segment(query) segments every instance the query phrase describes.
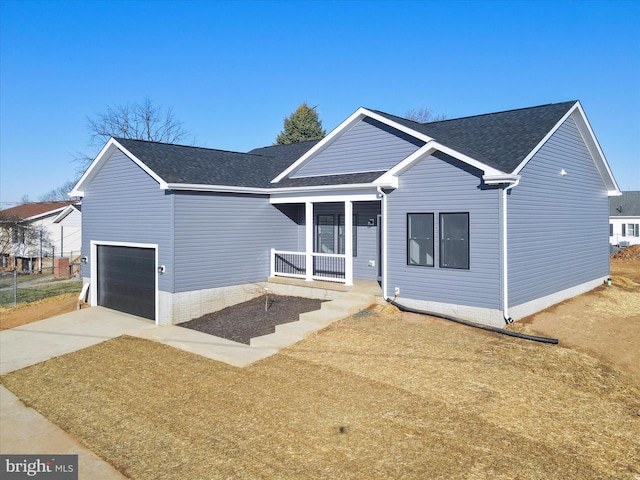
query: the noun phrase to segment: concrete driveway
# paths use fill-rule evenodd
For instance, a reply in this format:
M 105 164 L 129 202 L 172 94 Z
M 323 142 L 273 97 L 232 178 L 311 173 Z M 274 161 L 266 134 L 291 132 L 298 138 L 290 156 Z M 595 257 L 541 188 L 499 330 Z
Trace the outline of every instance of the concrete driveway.
M 57 316 L 11 329 L 0 331 L 0 375 L 16 370 L 68 353 L 88 347 L 125 334 L 135 334 L 141 331 L 156 327 L 152 321 L 124 313 L 100 307 L 92 307 Z
M 100 307 L 92 307 L 47 319 L 0 332 L 0 373 L 10 372 L 126 334 L 137 334 L 145 330 L 157 328 L 153 322 L 134 316 Z M 120 473 L 54 424 L 50 422 L 33 409 L 27 407 L 7 389 L 0 385 L 0 454 L 79 454 L 79 479 L 125 479 Z

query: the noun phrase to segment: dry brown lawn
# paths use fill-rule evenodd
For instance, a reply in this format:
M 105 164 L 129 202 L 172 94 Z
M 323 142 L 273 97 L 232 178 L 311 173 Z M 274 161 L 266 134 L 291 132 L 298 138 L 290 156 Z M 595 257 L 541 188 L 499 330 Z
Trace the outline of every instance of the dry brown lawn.
M 543 329 L 535 317 L 520 327 L 560 338 L 560 347 L 529 342 L 418 315 L 400 313 L 390 306 L 376 306 L 369 315 L 348 318 L 260 363 L 241 369 L 149 341 L 125 336 L 0 377 L 1 382 L 28 404 L 77 438 L 131 479 L 313 479 L 317 478 L 490 479 L 640 479 L 640 384 L 632 368 L 618 365 L 623 355 L 604 356 L 605 348 L 626 348 L 620 335 L 633 333 L 631 359 L 638 355 L 638 309 L 630 316 L 610 309 L 635 307 L 639 294 L 634 267 L 624 274 L 627 264 L 615 272 L 614 285 L 580 297 L 580 308 L 553 307 Z M 614 323 L 618 328 L 603 348 L 590 349 L 591 335 L 609 331 Z M 575 311 L 582 311 L 584 334 L 565 337 L 581 320 Z
M 401 315 L 387 309 L 372 316 L 348 319 L 266 360 L 242 370 L 157 343 L 125 336 L 3 376 L 1 382 L 25 402 L 65 429 L 126 475 L 135 479 L 276 478 L 490 478 L 494 479 L 535 478 L 634 479 L 640 472 L 640 389 L 638 383 L 589 356 L 573 350 L 509 338 L 415 315 Z

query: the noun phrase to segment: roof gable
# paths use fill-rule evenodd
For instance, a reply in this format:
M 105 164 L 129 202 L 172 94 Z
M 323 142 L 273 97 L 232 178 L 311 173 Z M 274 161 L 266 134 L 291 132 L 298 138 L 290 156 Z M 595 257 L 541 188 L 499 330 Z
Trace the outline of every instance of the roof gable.
M 63 209 L 60 213 L 58 213 L 51 223 L 58 223 L 60 222 L 75 212 L 81 213 L 81 204 L 71 204 Z
M 162 189 L 252 192 L 265 193 L 283 188 L 318 187 L 321 180 L 326 187 L 364 182 L 372 186 L 397 186 L 397 177 L 418 161 L 435 152 L 441 152 L 480 170 L 487 182 L 494 184 L 513 182 L 526 164 L 569 116 L 573 117 L 611 196 L 620 192 L 579 102 L 572 101 L 422 124 L 381 112 L 361 107 L 322 140 L 258 148 L 245 153 L 127 139 L 111 138 L 70 193 L 81 197 L 86 187 L 115 149 L 119 149 L 154 179 Z M 412 148 L 394 152 L 378 152 L 376 145 L 377 137 L 365 138 L 366 127 L 375 130 L 381 138 L 389 134 Z M 357 132 L 360 136 L 358 142 L 351 144 L 346 140 Z M 322 165 L 323 161 L 333 162 L 327 169 Z M 344 162 L 345 157 L 355 158 L 354 162 Z M 311 168 L 315 159 L 319 163 Z
M 159 183 L 160 188 L 168 189 L 180 186 L 187 189 L 202 186 L 216 186 L 250 188 L 268 188 L 271 179 L 314 145 L 317 141 L 301 142 L 296 144 L 265 147 L 245 153 L 130 139 L 111 138 L 103 148 L 91 165 L 74 187 L 72 194 L 83 195 L 85 189 L 106 161 L 117 148 Z
M 397 121 L 403 121 L 407 125 L 431 137 L 438 142 L 505 173 L 512 173 L 527 156 L 570 110 L 575 105 L 576 101 L 565 102 L 467 117 L 420 124 L 378 112 Z

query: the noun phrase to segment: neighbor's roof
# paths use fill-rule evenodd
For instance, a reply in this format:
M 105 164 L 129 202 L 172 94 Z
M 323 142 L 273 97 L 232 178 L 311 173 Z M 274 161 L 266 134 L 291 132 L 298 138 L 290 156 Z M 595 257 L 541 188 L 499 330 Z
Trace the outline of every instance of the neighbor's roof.
M 10 218 L 26 220 L 34 220 L 41 217 L 58 213 L 68 206 L 79 202 L 77 200 L 69 200 L 65 201 L 45 202 L 26 203 L 7 209 L 1 210 L 3 218 Z
M 380 115 L 426 135 L 443 144 L 475 159 L 489 166 L 507 173 L 513 172 L 526 157 L 574 105 L 576 101 L 565 102 L 474 116 L 427 123 L 418 123 L 382 112 L 373 110 Z
M 640 217 L 640 191 L 623 191 L 621 196 L 611 197 L 609 201 L 610 205 L 610 217 Z

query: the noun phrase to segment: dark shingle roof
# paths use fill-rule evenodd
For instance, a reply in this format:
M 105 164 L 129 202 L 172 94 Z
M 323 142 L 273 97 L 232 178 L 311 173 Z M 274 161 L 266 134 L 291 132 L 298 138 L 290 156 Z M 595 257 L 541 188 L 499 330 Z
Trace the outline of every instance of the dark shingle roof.
M 610 205 L 610 217 L 621 217 L 636 216 L 640 217 L 640 191 L 624 191 L 621 196 L 610 197 L 609 201 Z
M 116 138 L 119 143 L 134 155 L 167 183 L 218 185 L 248 187 L 269 187 L 271 180 L 284 170 L 317 142 L 303 142 L 296 144 L 261 148 L 248 153 L 243 153 L 180 145 L 167 144 L 128 139 Z
M 424 134 L 447 146 L 501 171 L 511 173 L 570 109 L 577 101 L 571 101 L 520 109 L 422 124 L 377 111 L 381 115 Z
M 343 185 L 364 184 L 372 182 L 385 173 L 385 171 L 374 171 L 358 173 L 321 176 L 294 178 L 286 178 L 273 185 L 275 187 L 289 187 L 312 186 L 335 185 Z
M 276 184 L 270 182 L 317 144 L 317 140 L 284 145 L 276 145 L 253 149 L 247 153 L 234 152 L 204 148 L 116 138 L 119 143 L 134 155 L 167 183 L 265 188 L 368 183 L 379 177 L 384 172 L 367 172 L 349 175 L 337 175 L 292 179 L 284 179 Z M 567 102 L 422 124 L 382 112 L 374 110 L 378 114 L 418 132 L 422 133 L 451 148 L 503 172 L 511 173 L 568 111 L 576 102 Z

